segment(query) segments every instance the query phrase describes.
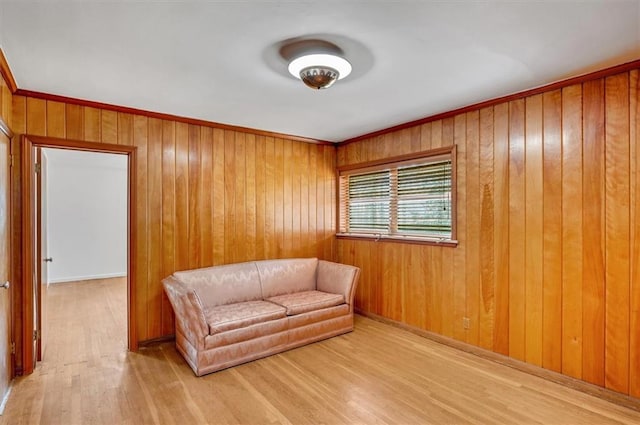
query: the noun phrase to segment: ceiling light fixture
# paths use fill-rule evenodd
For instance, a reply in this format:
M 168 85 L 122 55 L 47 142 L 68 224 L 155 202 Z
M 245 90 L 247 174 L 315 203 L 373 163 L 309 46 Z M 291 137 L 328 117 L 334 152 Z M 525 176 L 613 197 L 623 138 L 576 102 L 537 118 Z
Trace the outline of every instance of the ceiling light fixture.
M 309 87 L 317 90 L 330 88 L 337 80 L 345 78 L 352 72 L 352 65 L 345 59 L 337 55 L 330 53 L 314 53 L 312 54 L 305 54 L 294 59 L 289 63 L 288 70 L 295 77 L 300 79 Z

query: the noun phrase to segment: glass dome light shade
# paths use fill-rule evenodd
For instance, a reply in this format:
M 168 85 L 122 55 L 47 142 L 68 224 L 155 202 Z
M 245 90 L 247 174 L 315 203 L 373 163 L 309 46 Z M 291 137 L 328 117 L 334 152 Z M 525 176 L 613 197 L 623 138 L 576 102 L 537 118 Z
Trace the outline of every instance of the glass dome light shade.
M 338 80 L 345 78 L 352 72 L 352 65 L 345 59 L 335 55 L 327 54 L 309 54 L 297 58 L 290 62 L 288 69 L 291 75 L 297 78 L 301 79 L 301 71 L 307 68 L 330 68 L 338 72 Z

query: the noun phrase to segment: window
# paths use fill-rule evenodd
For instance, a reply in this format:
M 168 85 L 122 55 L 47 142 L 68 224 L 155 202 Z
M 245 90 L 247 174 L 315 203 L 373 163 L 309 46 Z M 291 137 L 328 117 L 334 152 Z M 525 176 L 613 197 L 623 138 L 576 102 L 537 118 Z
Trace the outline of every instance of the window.
M 343 167 L 339 169 L 340 194 L 339 192 L 340 221 L 338 237 L 368 238 L 441 243 L 455 243 L 455 147 L 446 147 L 413 155 L 393 158 L 383 161 L 377 161 L 359 165 Z

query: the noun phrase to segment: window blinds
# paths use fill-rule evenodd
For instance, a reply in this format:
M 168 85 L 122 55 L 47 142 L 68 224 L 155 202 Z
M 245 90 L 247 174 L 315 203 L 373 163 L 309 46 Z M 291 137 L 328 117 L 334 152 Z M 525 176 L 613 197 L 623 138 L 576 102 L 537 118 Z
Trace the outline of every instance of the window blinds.
M 432 238 L 452 238 L 452 157 L 440 155 L 438 157 L 388 164 L 371 169 L 351 170 L 340 175 L 340 233 L 357 234 L 390 235 Z
M 348 179 L 348 222 L 350 231 L 388 231 L 389 227 L 390 209 L 390 176 L 388 171 L 384 171 L 358 175 L 351 175 Z
M 401 233 L 422 234 L 441 236 L 450 236 L 451 232 L 451 162 L 447 161 L 418 166 L 406 167 L 397 169 L 397 231 Z

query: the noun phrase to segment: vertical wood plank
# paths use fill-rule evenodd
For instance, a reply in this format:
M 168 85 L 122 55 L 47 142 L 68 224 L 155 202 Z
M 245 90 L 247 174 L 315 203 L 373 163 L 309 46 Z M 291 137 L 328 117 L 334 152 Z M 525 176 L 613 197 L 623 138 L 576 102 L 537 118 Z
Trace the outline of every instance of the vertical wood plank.
M 402 256 L 401 252 L 402 246 L 398 246 L 390 242 L 379 242 L 380 258 L 382 275 L 381 277 L 384 282 L 381 292 L 381 311 L 383 316 L 398 321 L 402 320 L 403 310 L 401 302 L 402 298 L 402 294 L 401 283 L 404 276 L 405 267 L 402 266 Z M 356 249 L 356 256 L 358 251 Z
M 631 191 L 632 222 L 630 227 L 633 228 L 631 254 L 631 286 L 630 307 L 631 311 L 630 328 L 630 355 L 629 394 L 634 397 L 640 398 L 640 146 L 640 90 L 640 71 L 635 70 L 630 72 L 630 145 L 631 149 L 630 156 L 632 170 Z
M 334 261 L 335 241 L 335 235 L 336 193 L 335 182 L 336 184 L 335 173 L 335 148 L 332 146 L 323 145 L 325 161 L 324 175 L 325 189 L 325 193 L 324 204 L 326 209 L 324 226 L 325 236 L 327 243 L 323 259 L 330 261 Z
M 337 240 L 336 236 L 337 228 L 336 224 L 338 220 L 337 214 L 338 208 L 338 182 L 335 170 L 336 170 L 336 155 L 337 151 L 334 146 L 327 146 L 326 148 L 329 152 L 330 161 L 329 165 L 327 178 L 330 184 L 331 193 L 330 196 L 331 203 L 330 207 L 331 215 L 331 219 L 326 227 L 326 229 L 330 236 L 331 240 L 331 255 L 328 260 L 333 261 L 337 261 Z
M 441 315 L 441 323 L 442 333 L 447 336 L 454 336 L 454 326 L 462 327 L 460 322 L 454 323 L 455 319 L 455 268 L 454 259 L 455 255 L 454 250 L 448 249 L 443 249 L 441 256 L 442 266 L 440 272 L 441 292 L 443 305 L 440 309 Z M 450 146 L 454 144 L 455 136 L 455 122 L 454 118 L 447 118 L 432 126 L 433 131 L 435 128 L 435 134 L 438 138 L 437 146 Z M 457 224 L 464 222 L 458 213 L 457 220 Z M 459 203 L 462 203 L 460 198 L 458 192 L 458 197 Z M 458 233 L 462 233 L 462 229 L 458 229 Z M 432 138 L 435 135 L 432 130 Z M 385 285 L 382 281 L 380 285 Z
M 27 133 L 27 119 L 28 115 L 27 108 L 27 98 L 23 96 L 16 96 L 18 95 L 12 97 L 12 128 L 14 132 L 19 134 L 23 134 Z
M 283 239 L 283 256 L 292 256 L 293 246 L 293 240 L 291 232 L 287 231 L 289 229 L 293 229 L 293 188 L 294 184 L 293 169 L 293 151 L 292 142 L 288 140 L 283 140 L 283 159 L 284 163 L 283 176 L 283 202 L 282 206 L 283 212 L 283 224 L 281 236 Z
M 300 204 L 301 173 L 301 154 L 300 150 L 301 144 L 295 141 L 292 145 L 292 166 L 290 171 L 292 172 L 291 179 L 291 186 L 289 191 L 291 194 L 291 203 L 292 223 L 290 228 L 291 248 L 290 255 L 294 257 L 299 257 L 303 255 L 300 252 L 301 245 L 300 234 L 302 207 Z
M 420 271 L 421 246 L 417 245 L 403 245 L 403 257 L 407 259 L 404 261 L 406 272 L 405 277 L 402 282 L 402 304 L 401 309 L 405 315 L 404 321 L 408 324 L 417 328 L 423 328 L 424 324 L 424 315 L 426 307 L 426 288 L 424 276 L 424 271 Z
M 186 270 L 190 268 L 189 256 L 190 252 L 189 247 L 189 125 L 184 123 L 176 123 L 175 126 L 175 266 L 177 270 Z
M 234 260 L 236 237 L 235 182 L 237 177 L 235 169 L 235 132 L 228 130 L 224 130 L 224 171 L 225 175 L 224 184 L 224 263 L 232 263 Z
M 367 276 L 369 289 L 369 296 L 371 297 L 370 306 L 372 310 L 377 314 L 382 314 L 382 293 L 383 295 L 382 285 L 385 283 L 382 278 L 382 274 L 381 245 L 377 244 L 372 246 L 370 244 L 370 248 L 366 254 L 369 261 L 370 266 L 365 274 Z M 438 309 L 438 318 L 441 319 L 442 315 L 441 311 Z M 441 281 L 440 276 L 439 279 Z
M 136 221 L 136 230 L 137 252 L 135 253 L 136 269 L 136 314 L 137 336 L 147 335 L 147 324 L 149 313 L 149 306 L 147 294 L 149 266 L 149 241 L 147 237 L 148 233 L 148 167 L 147 163 L 148 151 L 148 118 L 136 115 L 134 122 L 134 143 L 137 148 L 136 189 L 137 204 L 135 210 L 135 217 L 131 219 Z
M 310 257 L 314 255 L 313 244 L 313 240 L 306 237 L 309 233 L 309 211 L 310 207 L 309 190 L 309 153 L 312 147 L 310 144 L 302 143 L 298 143 L 300 150 L 298 165 L 298 174 L 300 181 L 300 196 L 298 203 L 300 209 L 299 213 L 300 219 L 300 227 L 297 240 L 298 248 L 298 255 L 304 257 Z
M 543 148 L 543 222 L 544 229 L 543 244 L 543 313 L 543 367 L 560 373 L 562 369 L 562 213 L 562 150 L 562 95 L 560 89 L 543 94 L 544 143 Z
M 525 198 L 525 105 L 523 98 L 509 103 L 509 323 L 509 355 L 520 360 L 525 360 L 525 332 L 526 318 L 525 314 L 526 290 L 523 270 L 525 270 L 525 213 L 526 209 Z
M 41 136 L 46 136 L 46 101 L 40 99 L 28 98 L 26 100 L 26 128 L 27 134 Z
M 208 127 L 201 127 L 200 142 L 201 152 L 199 168 L 199 182 L 201 201 L 201 207 L 198 213 L 201 229 L 198 235 L 201 252 L 200 257 L 200 263 L 199 267 L 205 267 L 213 265 L 213 214 L 212 210 L 213 202 L 213 184 L 212 179 L 213 175 L 212 171 L 213 165 L 213 129 Z
M 431 122 L 421 125 L 421 133 L 420 138 L 421 142 L 420 149 L 424 151 L 432 149 L 431 144 Z
M 442 138 L 443 136 L 443 124 L 442 120 L 438 120 L 431 123 L 431 149 L 435 149 L 443 146 Z
M 629 81 L 628 72 L 606 78 L 605 94 L 606 196 L 606 295 L 605 384 L 607 388 L 624 393 L 629 393 L 629 366 L 630 296 L 629 219 L 630 150 L 629 141 Z
M 466 180 L 467 184 L 466 199 L 466 262 L 465 266 L 466 274 L 466 315 L 470 320 L 470 327 L 466 332 L 466 342 L 479 346 L 480 330 L 481 268 L 480 250 L 481 238 L 481 223 L 482 211 L 480 203 L 481 194 L 480 183 L 480 111 L 466 113 Z
M 49 137 L 65 138 L 66 134 L 65 123 L 66 122 L 65 115 L 65 104 L 63 103 L 51 101 L 47 101 L 46 104 L 47 113 L 46 132 Z
M 410 151 L 413 152 L 418 152 L 421 150 L 421 146 L 422 142 L 421 141 L 422 131 L 420 126 L 415 126 L 408 129 L 410 133 Z
M 323 258 L 325 241 L 324 228 L 325 210 L 324 201 L 325 197 L 323 177 L 324 174 L 323 169 L 324 158 L 322 146 L 318 146 L 317 149 L 316 165 L 315 166 L 317 175 L 316 196 L 319 201 L 316 215 L 317 245 L 317 249 L 316 256 L 319 258 Z
M 118 113 L 114 111 L 106 110 L 101 110 L 101 131 L 100 131 L 102 139 L 100 140 L 104 143 L 110 143 L 115 144 L 119 141 L 117 140 L 118 126 Z
M 562 373 L 578 378 L 582 377 L 582 248 L 583 244 L 582 235 L 582 90 L 579 84 L 562 89 L 563 130 L 562 153 L 562 208 L 563 232 L 562 271 L 562 302 L 563 306 L 562 325 L 563 333 L 562 356 Z
M 344 147 L 337 149 L 337 155 L 336 153 L 337 163 L 338 167 L 347 164 L 347 157 L 346 153 L 347 151 L 346 147 L 342 146 Z
M 245 257 L 246 233 L 246 193 L 245 189 L 246 183 L 245 179 L 246 177 L 245 171 L 246 167 L 246 135 L 240 132 L 236 132 L 235 139 L 235 188 L 234 192 L 235 198 L 235 243 L 233 247 L 233 262 L 243 261 Z
M 604 252 L 605 230 L 604 215 L 605 199 L 604 174 L 605 170 L 604 97 L 604 80 L 598 79 L 583 84 L 583 250 L 583 276 L 582 289 L 583 311 L 583 360 L 582 377 L 585 381 L 604 386 L 604 337 L 605 275 Z
M 494 238 L 494 273 L 496 281 L 496 292 L 494 342 L 494 350 L 499 353 L 509 355 L 509 337 L 510 333 L 509 310 L 509 196 L 509 111 L 508 103 L 494 106 Z
M 154 254 L 161 258 L 162 276 L 166 277 L 176 271 L 176 248 L 175 244 L 176 230 L 176 217 L 175 204 L 176 178 L 175 161 L 176 155 L 175 122 L 150 119 L 149 124 L 149 143 L 160 145 L 161 151 L 162 181 L 161 203 L 153 205 L 149 202 L 150 213 L 153 208 L 159 208 L 162 222 L 161 233 L 162 248 Z M 162 327 L 169 326 L 169 320 L 172 310 L 162 290 L 163 295 L 161 308 L 162 314 Z M 151 283 L 157 285 L 156 281 Z
M 244 257 L 247 260 L 256 260 L 256 246 L 257 242 L 256 235 L 256 168 L 256 137 L 252 134 L 246 134 L 245 159 L 245 192 L 246 218 L 245 243 L 244 248 L 245 252 Z
M 394 143 L 397 155 L 402 155 L 407 154 L 411 152 L 412 143 L 411 138 L 410 128 L 406 128 L 408 129 L 403 129 L 398 131 L 393 134 Z
M 123 145 L 131 145 L 133 137 L 133 115 L 125 113 L 118 113 L 118 134 L 117 143 Z
M 66 132 L 66 138 L 74 140 L 84 140 L 84 116 L 83 107 L 78 105 L 66 104 L 65 112 Z
M 308 180 L 309 184 L 308 189 L 309 196 L 308 213 L 308 228 L 307 237 L 308 253 L 307 255 L 312 257 L 317 255 L 318 244 L 317 223 L 317 210 L 322 202 L 318 200 L 317 193 L 317 168 L 316 168 L 318 152 L 318 146 L 312 145 L 309 146 L 308 169 Z
M 494 222 L 495 218 L 494 209 L 494 114 L 493 107 L 480 109 L 479 146 L 479 168 L 480 220 L 479 242 L 480 258 L 480 299 L 478 324 L 479 330 L 479 346 L 488 349 L 494 349 L 495 305 L 496 282 L 495 277 L 495 252 L 494 237 L 495 231 Z
M 256 137 L 255 148 L 255 177 L 256 183 L 255 187 L 256 225 L 256 241 L 255 256 L 257 260 L 265 259 L 265 235 L 266 217 L 265 213 L 266 197 L 266 137 L 261 135 Z M 311 246 L 311 241 L 308 242 Z
M 163 242 L 162 238 L 163 226 L 162 208 L 163 204 L 163 147 L 161 143 L 162 137 L 161 121 L 152 119 L 149 123 L 147 146 L 147 200 L 148 204 L 147 243 L 148 255 L 147 282 L 147 328 L 145 334 L 139 338 L 150 338 L 154 335 L 161 335 L 164 316 L 171 314 L 171 308 L 167 312 L 163 308 L 163 292 L 159 283 L 161 279 L 165 277 L 163 271 L 164 261 L 162 257 Z
M 275 192 L 276 188 L 275 183 L 275 141 L 273 137 L 265 137 L 265 212 L 264 243 L 265 258 L 276 258 L 276 249 L 275 244 L 277 243 L 276 239 L 275 218 Z
M 84 139 L 92 142 L 101 142 L 101 112 L 99 109 L 91 107 L 83 107 Z
M 213 133 L 213 261 L 214 265 L 225 263 L 225 229 L 226 231 L 225 214 L 226 209 L 225 202 L 226 198 L 225 155 L 225 135 L 223 130 L 214 128 Z
M 284 141 L 280 138 L 274 138 L 274 220 L 275 250 L 273 254 L 275 258 L 281 258 L 286 255 L 284 252 L 284 235 L 285 231 L 284 226 L 285 221 L 284 210 L 285 173 L 284 172 Z
M 196 125 L 188 125 L 188 185 L 187 189 L 188 197 L 188 235 L 187 239 L 188 257 L 188 269 L 198 268 L 201 263 L 201 254 L 202 250 L 200 238 L 202 224 L 204 217 L 202 215 L 202 207 L 200 177 L 201 171 L 200 167 L 201 155 L 201 151 L 200 140 L 201 136 L 200 127 Z
M 435 279 L 433 275 L 433 262 L 432 255 L 433 249 L 429 246 L 424 246 L 420 251 L 420 257 L 419 259 L 420 263 L 419 268 L 422 272 L 424 277 L 422 278 L 424 286 L 424 300 L 422 300 L 423 308 L 423 323 L 421 323 L 422 329 L 429 330 L 433 330 L 433 311 L 432 306 L 434 295 L 434 286 Z
M 467 136 L 466 125 L 466 118 L 462 113 L 454 118 L 453 136 L 457 151 L 457 175 L 456 179 L 457 185 L 457 237 L 459 244 L 453 253 L 453 304 L 450 310 L 453 314 L 449 318 L 452 329 L 452 337 L 465 342 L 467 332 L 463 327 L 463 319 L 466 315 L 466 292 L 465 288 L 466 278 L 464 271 L 466 267 L 466 257 L 468 248 L 467 229 L 467 198 L 468 194 L 467 177 L 467 145 L 465 140 Z
M 525 358 L 527 362 L 538 366 L 542 366 L 543 312 L 543 186 L 543 145 L 542 141 L 543 127 L 543 115 L 542 94 L 526 98 L 525 171 L 526 186 L 525 199 L 525 236 L 526 240 L 525 249 L 525 316 L 526 320 L 525 339 Z

